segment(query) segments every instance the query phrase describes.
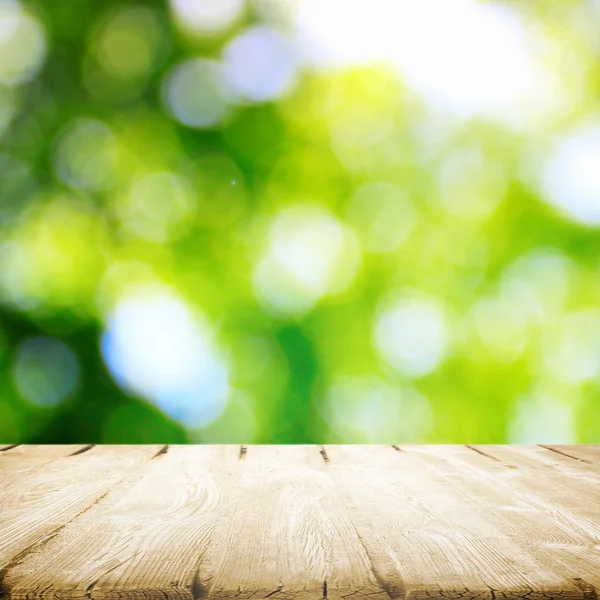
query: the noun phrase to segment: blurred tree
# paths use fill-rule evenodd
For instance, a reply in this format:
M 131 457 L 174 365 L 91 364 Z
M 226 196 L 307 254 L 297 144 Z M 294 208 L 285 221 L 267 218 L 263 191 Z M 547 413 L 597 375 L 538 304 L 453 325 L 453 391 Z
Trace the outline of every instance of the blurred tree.
M 598 112 L 599 3 L 528 4 L 443 0 L 368 3 L 331 0 L 78 1 L 0 0 L 0 440 L 6 443 L 215 443 L 592 442 L 600 440 L 597 423 L 600 370 L 599 192 L 600 130 Z

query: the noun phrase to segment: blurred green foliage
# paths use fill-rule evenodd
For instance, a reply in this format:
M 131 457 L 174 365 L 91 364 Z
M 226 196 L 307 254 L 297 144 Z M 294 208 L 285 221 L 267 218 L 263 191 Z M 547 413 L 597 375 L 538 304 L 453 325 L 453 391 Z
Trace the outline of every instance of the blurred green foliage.
M 302 45 L 294 36 L 299 22 L 322 23 L 334 50 L 376 43 L 384 20 L 371 22 L 366 2 L 350 43 L 340 35 L 358 9 L 339 5 L 339 30 L 319 12 L 290 1 L 158 2 L 63 0 L 21 2 L 0 0 L 0 440 L 7 443 L 591 443 L 600 441 L 600 235 L 600 136 L 595 136 L 599 95 L 600 9 L 597 3 L 480 3 L 522 21 L 542 66 L 518 79 L 509 53 L 526 63 L 525 50 L 497 47 L 513 21 L 491 30 L 494 48 L 467 47 L 468 53 L 492 63 L 465 67 L 458 52 L 455 80 L 447 81 L 450 57 L 464 32 L 439 40 L 427 29 L 417 32 L 433 57 L 413 74 L 409 65 L 349 58 L 330 67 L 312 64 L 305 54 L 324 52 L 314 36 Z

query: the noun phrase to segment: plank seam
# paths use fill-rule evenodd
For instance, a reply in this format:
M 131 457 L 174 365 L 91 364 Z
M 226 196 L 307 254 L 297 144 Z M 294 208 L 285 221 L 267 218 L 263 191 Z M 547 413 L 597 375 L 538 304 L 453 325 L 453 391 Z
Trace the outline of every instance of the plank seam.
M 538 445 L 538 446 L 550 451 L 557 453 L 570 458 L 576 460 L 589 464 L 593 464 L 592 462 L 585 459 L 574 456 L 557 449 L 550 446 L 539 444 Z
M 0 452 L 6 452 L 19 446 L 21 445 L 19 444 L 13 444 L 11 445 L 5 446 L 1 448 L 0 447 Z
M 392 586 L 383 578 L 375 567 L 372 557 L 362 537 L 354 525 L 353 523 L 352 526 L 364 550 L 370 565 L 371 571 L 380 587 L 390 600 L 395 600 L 398 598 L 407 598 L 407 591 L 404 580 L 402 580 L 400 585 L 395 587 L 401 588 L 396 592 L 392 591 Z M 397 577 L 401 577 L 399 573 Z
M 514 465 L 506 463 L 494 456 L 474 446 L 470 445 L 465 445 L 465 447 L 481 455 L 499 463 L 508 468 L 517 469 L 518 467 Z
M 12 596 L 11 591 L 6 582 L 7 577 L 10 571 L 24 561 L 28 554 L 33 551 L 42 548 L 71 523 L 87 512 L 104 499 L 121 484 L 133 474 L 133 470 L 118 481 L 107 491 L 102 494 L 89 505 L 70 519 L 42 538 L 33 543 L 12 558 L 5 566 L 0 569 L 0 600 L 10 600 Z M 86 449 L 82 449 L 74 454 L 80 454 Z M 150 462 L 153 457 L 146 461 L 146 464 Z M 96 446 L 92 443 L 91 447 Z
M 95 444 L 89 444 L 67 456 L 74 456 L 82 454 L 87 452 L 95 447 Z
M 323 460 L 323 461 L 325 464 L 329 464 L 330 460 L 326 451 L 325 447 L 322 445 L 319 446 L 319 451 Z
M 160 450 L 153 456 L 151 460 L 163 455 L 167 454 L 167 453 L 169 449 L 169 444 L 162 446 Z
M 109 490 L 96 499 L 88 506 L 78 513 L 73 517 L 55 529 L 44 537 L 35 541 L 11 559 L 0 571 L 0 598 L 11 598 L 11 591 L 6 584 L 6 578 L 10 570 L 19 565 L 32 551 L 41 549 L 45 546 L 65 528 L 76 519 L 85 513 L 107 496 L 111 492 Z

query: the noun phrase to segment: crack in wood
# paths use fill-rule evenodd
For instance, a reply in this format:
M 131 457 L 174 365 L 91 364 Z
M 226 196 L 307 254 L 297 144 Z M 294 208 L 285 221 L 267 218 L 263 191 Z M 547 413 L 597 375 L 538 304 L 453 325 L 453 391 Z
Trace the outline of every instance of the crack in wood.
M 325 580 L 323 584 L 323 599 L 326 599 L 327 597 L 327 581 Z
M 405 452 L 400 446 L 393 444 L 395 445 L 391 445 L 392 448 L 398 452 L 402 453 L 406 453 Z
M 267 598 L 272 596 L 282 591 L 283 587 L 283 584 L 278 584 L 277 588 L 271 592 L 265 595 L 264 598 Z
M 190 591 L 194 600 L 205 600 L 209 595 L 210 591 L 208 583 L 213 579 L 213 575 L 206 578 L 204 582 L 200 580 L 200 572 L 204 556 L 206 552 L 206 546 L 196 560 L 196 564 L 192 581 L 190 586 L 186 586 Z
M 12 558 L 0 571 L 0 599 L 10 599 L 12 595 L 11 590 L 6 581 L 7 576 L 12 569 L 16 567 L 32 552 L 43 548 L 64 529 L 76 519 L 87 512 L 105 498 L 111 492 L 109 490 L 97 498 L 89 505 L 70 519 L 52 531 L 44 537 L 34 542 Z
M 247 452 L 247 447 L 244 445 L 240 445 L 240 447 L 238 459 L 240 460 L 244 460 L 246 456 Z
M 21 445 L 19 444 L 14 444 L 6 446 L 0 448 L 0 452 L 6 452 L 10 450 L 19 446 Z
M 200 581 L 199 572 L 199 568 L 195 572 L 191 587 L 191 592 L 194 600 L 203 600 L 208 597 L 208 590 L 206 586 Z
M 160 450 L 153 456 L 151 460 L 163 455 L 167 454 L 169 449 L 169 444 L 162 446 Z
M 86 589 L 85 594 L 88 598 L 92 599 L 92 593 L 94 588 L 98 582 L 100 578 L 98 578 L 89 585 Z
M 362 547 L 369 562 L 370 567 L 374 577 L 382 591 L 387 595 L 390 600 L 405 599 L 408 597 L 408 590 L 405 583 L 402 579 L 399 573 L 396 573 L 397 577 L 397 581 L 393 583 L 383 576 L 375 566 L 375 563 L 372 555 L 357 529 L 352 525 L 354 532 Z
M 469 445 L 465 445 L 465 447 L 481 455 L 499 463 L 508 468 L 515 469 L 519 467 L 506 463 L 494 456 L 474 446 Z
M 580 577 L 574 577 L 573 579 L 575 584 L 583 593 L 583 598 L 591 600 L 597 600 L 598 596 L 595 586 L 590 583 L 584 579 Z
M 143 552 L 144 551 L 140 551 L 135 553 L 129 557 L 121 561 L 116 565 L 108 570 L 97 578 L 97 579 L 87 586 L 85 593 L 86 597 L 90 598 L 90 600 L 93 600 L 92 592 L 100 580 L 101 579 L 124 564 L 131 560 Z
M 324 462 L 324 463 L 329 464 L 330 460 L 326 451 L 326 450 L 322 444 L 320 447 L 319 445 L 319 451 Z
M 594 464 L 589 461 L 585 459 L 577 457 L 547 445 L 538 444 L 538 446 L 550 451 L 560 454 L 569 458 L 583 462 L 589 464 Z
M 95 447 L 95 444 L 90 444 L 76 451 L 69 455 L 67 456 L 74 456 L 82 454 L 89 451 L 90 450 Z
M 100 497 L 93 503 L 68 521 L 58 527 L 44 537 L 31 544 L 12 558 L 0 571 L 0 598 L 11 599 L 11 590 L 6 581 L 6 577 L 10 571 L 21 563 L 29 554 L 35 550 L 40 550 L 45 546 L 65 528 L 70 523 L 76 518 L 83 514 L 99 501 L 103 497 Z

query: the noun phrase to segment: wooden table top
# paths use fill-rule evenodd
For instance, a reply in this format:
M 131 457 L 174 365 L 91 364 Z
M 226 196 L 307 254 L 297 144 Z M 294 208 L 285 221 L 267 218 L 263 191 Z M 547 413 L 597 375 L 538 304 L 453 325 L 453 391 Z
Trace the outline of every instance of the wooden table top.
M 11 600 L 22 598 L 138 599 L 301 600 L 381 600 L 412 598 L 508 599 L 595 598 L 600 586 L 600 446 L 469 446 L 447 445 L 397 446 L 278 446 L 20 445 L 0 447 L 0 597 Z

